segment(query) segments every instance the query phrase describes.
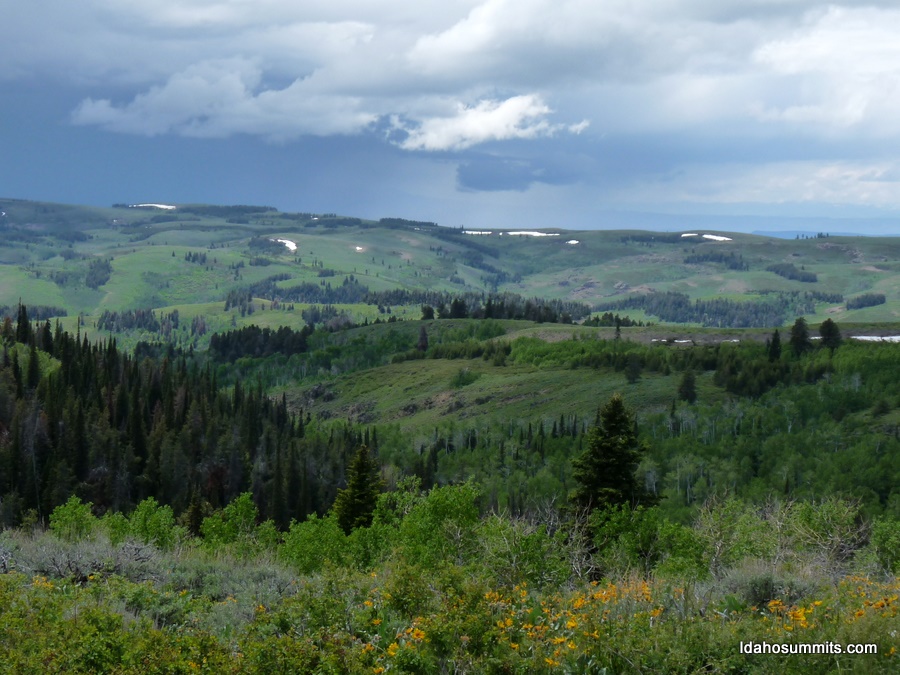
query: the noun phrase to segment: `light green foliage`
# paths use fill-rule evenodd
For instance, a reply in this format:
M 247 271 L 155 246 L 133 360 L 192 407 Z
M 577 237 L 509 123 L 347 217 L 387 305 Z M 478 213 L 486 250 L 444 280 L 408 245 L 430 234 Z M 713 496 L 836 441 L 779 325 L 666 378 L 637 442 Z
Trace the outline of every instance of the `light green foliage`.
M 104 529 L 111 544 L 115 546 L 122 544 L 131 534 L 131 529 L 129 521 L 122 513 L 116 512 L 114 513 L 106 513 L 100 521 Z
M 244 492 L 221 511 L 203 519 L 201 529 L 204 545 L 211 549 L 231 545 L 234 551 L 244 556 L 251 555 L 263 549 L 274 546 L 280 536 L 271 521 L 267 521 L 257 526 L 259 515 L 258 510 L 249 492 Z
M 279 554 L 282 559 L 303 574 L 310 574 L 318 571 L 328 564 L 343 565 L 347 556 L 347 537 L 333 513 L 323 519 L 313 513 L 302 523 L 294 522 L 283 538 L 283 543 L 279 550 Z
M 164 550 L 171 549 L 176 542 L 186 537 L 186 529 L 176 525 L 173 512 L 170 506 L 162 506 L 154 498 L 150 497 L 141 502 L 132 513 L 129 519 L 129 531 L 131 535 L 141 542 L 152 544 Z
M 523 520 L 513 519 L 495 514 L 482 520 L 477 530 L 478 547 L 477 566 L 489 571 L 501 586 L 509 588 L 523 583 L 536 588 L 561 585 L 572 573 L 565 555 L 565 531 L 559 530 L 551 536 L 544 525 L 534 525 Z
M 704 546 L 704 553 L 710 573 L 715 577 L 721 574 L 726 568 L 746 558 L 760 558 L 771 556 L 774 551 L 773 532 L 756 512 L 746 504 L 739 500 L 731 498 L 723 501 L 713 501 L 707 504 L 700 510 L 695 526 L 697 534 Z
M 461 485 L 435 488 L 410 509 L 399 528 L 398 542 L 406 558 L 415 564 L 426 566 L 443 562 L 459 562 L 467 558 L 473 547 L 473 527 L 479 519 L 479 510 L 477 504 L 479 489 L 473 484 L 468 483 Z
M 860 513 L 859 504 L 835 497 L 830 497 L 816 502 L 801 502 L 796 504 L 793 510 L 793 527 L 797 543 L 815 553 L 831 569 L 848 561 L 862 541 L 865 531 L 860 521 Z
M 450 386 L 454 388 L 461 388 L 475 382 L 480 377 L 481 373 L 473 371 L 466 367 L 459 369 L 450 382 Z
M 73 542 L 92 538 L 96 532 L 99 521 L 93 514 L 91 510 L 91 503 L 83 504 L 78 497 L 72 495 L 66 503 L 55 508 L 50 516 L 50 530 L 58 537 L 66 541 Z
M 870 540 L 870 545 L 883 569 L 894 574 L 900 574 L 900 520 L 887 517 L 876 519 L 872 525 Z
M 694 530 L 666 519 L 658 507 L 618 505 L 594 511 L 589 518 L 589 525 L 594 537 L 594 543 L 597 548 L 597 561 L 604 574 L 625 575 L 634 571 L 646 575 L 655 570 L 661 573 L 688 579 L 704 576 L 703 542 Z

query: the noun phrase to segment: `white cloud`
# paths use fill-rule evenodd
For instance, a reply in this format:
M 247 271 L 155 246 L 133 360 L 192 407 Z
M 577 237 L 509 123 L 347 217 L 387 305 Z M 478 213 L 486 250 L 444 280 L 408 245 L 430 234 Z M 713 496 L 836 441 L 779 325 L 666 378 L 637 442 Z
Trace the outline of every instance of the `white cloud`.
M 817 125 L 830 130 L 857 127 L 866 135 L 897 136 L 896 120 L 900 110 L 900 43 L 900 12 L 866 7 L 852 9 L 833 7 L 811 19 L 788 36 L 761 45 L 754 54 L 754 59 L 779 78 L 796 83 L 796 92 L 786 100 L 760 104 L 755 109 L 757 116 L 764 121 L 804 125 Z
M 538 95 L 520 95 L 502 101 L 484 100 L 473 106 L 458 104 L 453 116 L 427 118 L 413 128 L 405 129 L 410 135 L 398 145 L 406 150 L 461 150 L 486 141 L 517 139 L 527 139 L 552 135 L 562 128 L 558 125 L 549 124 L 547 118 L 552 111 Z
M 900 7 L 887 0 L 865 2 L 800 0 L 460 0 L 453 2 L 390 0 L 84 0 L 44 0 L 40 3 L 6 2 L 0 32 L 0 81 L 34 82 L 37 89 L 57 84 L 83 92 L 71 120 L 120 133 L 217 137 L 245 134 L 284 141 L 306 135 L 359 134 L 396 119 L 390 139 L 409 152 L 462 151 L 492 141 L 523 142 L 552 138 L 557 146 L 575 147 L 572 134 L 581 134 L 576 152 L 593 153 L 580 167 L 610 166 L 615 160 L 628 169 L 584 181 L 586 190 L 602 191 L 619 199 L 774 200 L 840 199 L 885 201 L 891 181 L 865 179 L 866 172 L 882 166 L 885 143 L 874 150 L 859 150 L 857 139 L 897 140 L 900 135 Z M 641 160 L 626 151 L 611 159 L 603 155 L 605 137 L 663 139 Z M 740 152 L 743 139 L 784 139 L 777 158 L 722 160 Z M 842 160 L 831 144 L 855 148 L 855 160 Z M 529 175 L 538 175 L 542 162 L 526 156 Z

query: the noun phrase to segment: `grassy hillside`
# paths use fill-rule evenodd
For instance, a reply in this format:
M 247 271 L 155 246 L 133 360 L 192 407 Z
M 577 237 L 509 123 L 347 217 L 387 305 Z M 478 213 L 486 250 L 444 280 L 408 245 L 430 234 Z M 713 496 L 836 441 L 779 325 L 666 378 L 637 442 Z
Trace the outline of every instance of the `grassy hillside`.
M 0 305 L 12 306 L 19 302 L 64 308 L 71 317 L 83 312 L 90 322 L 102 312 L 152 308 L 191 315 L 196 304 L 213 325 L 232 324 L 233 313 L 224 313 L 226 295 L 278 275 L 277 288 L 285 291 L 305 283 L 339 287 L 351 278 L 369 290 L 422 289 L 454 294 L 500 292 L 580 302 L 596 308 L 652 291 L 685 293 L 691 300 L 723 298 L 738 302 L 761 302 L 790 293 L 816 293 L 801 308 L 812 324 L 829 315 L 839 321 L 882 322 L 900 317 L 900 238 L 827 237 L 799 240 L 699 231 L 666 234 L 631 231 L 583 231 L 539 230 L 548 236 L 516 236 L 506 231 L 475 235 L 429 223 L 391 219 L 373 221 L 322 214 L 288 214 L 266 207 L 179 205 L 175 209 L 116 207 L 100 208 L 0 199 Z M 845 301 L 865 293 L 883 294 L 885 303 L 848 311 Z M 803 281 L 769 270 L 778 264 L 815 277 L 816 281 Z M 660 318 L 633 307 L 619 311 L 645 321 L 660 322 Z M 109 278 L 90 278 L 92 266 L 109 260 Z M 372 308 L 344 308 L 357 320 L 377 317 Z M 418 306 L 398 308 L 400 317 L 418 317 Z M 297 244 L 292 251 L 278 239 Z M 286 316 L 277 320 L 300 324 Z

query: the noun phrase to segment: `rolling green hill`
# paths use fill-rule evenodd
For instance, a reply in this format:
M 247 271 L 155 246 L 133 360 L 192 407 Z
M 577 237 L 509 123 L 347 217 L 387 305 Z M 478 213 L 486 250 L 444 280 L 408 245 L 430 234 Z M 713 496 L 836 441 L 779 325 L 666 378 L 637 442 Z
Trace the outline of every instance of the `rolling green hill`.
M 301 326 L 309 285 L 333 289 L 329 298 L 355 321 L 374 320 L 387 308 L 361 304 L 358 298 L 340 304 L 334 291 L 349 283 L 372 293 L 402 290 L 456 295 L 502 293 L 581 303 L 593 309 L 609 309 L 644 321 L 726 326 L 783 324 L 802 314 L 813 324 L 827 316 L 839 321 L 879 322 L 894 320 L 900 311 L 900 238 L 824 237 L 796 240 L 692 230 L 676 233 L 539 230 L 529 235 L 498 231 L 474 234 L 429 223 L 390 218 L 375 221 L 324 214 L 282 213 L 270 207 L 183 205 L 173 208 L 116 206 L 102 209 L 0 198 L 0 306 L 14 307 L 18 303 L 63 308 L 69 317 L 64 327 L 73 328 L 77 314 L 85 315 L 84 329 L 90 333 L 103 311 L 155 309 L 160 317 L 177 309 L 182 317 L 204 316 L 211 330 L 245 323 L 246 316 L 224 309 L 229 292 L 251 292 L 257 309 L 270 309 L 273 299 L 294 309 L 274 317 L 257 312 L 252 322 Z M 750 319 L 701 310 L 685 315 L 659 316 L 635 298 L 674 292 L 689 302 L 714 300 L 770 307 L 771 311 Z M 419 302 L 385 303 L 397 318 L 419 318 Z M 879 304 L 847 310 L 847 300 L 872 296 Z

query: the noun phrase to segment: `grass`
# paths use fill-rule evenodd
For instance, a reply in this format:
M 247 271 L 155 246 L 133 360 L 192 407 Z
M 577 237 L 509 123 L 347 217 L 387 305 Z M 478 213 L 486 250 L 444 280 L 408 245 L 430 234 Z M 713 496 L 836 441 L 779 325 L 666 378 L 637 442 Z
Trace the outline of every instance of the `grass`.
M 463 360 L 424 359 L 383 366 L 335 378 L 324 383 L 329 396 L 322 396 L 321 384 L 315 387 L 296 385 L 282 388 L 292 406 L 325 418 L 353 419 L 364 422 L 376 419 L 383 423 L 397 423 L 402 431 L 414 435 L 464 420 L 470 426 L 502 424 L 506 420 L 543 420 L 550 423 L 562 413 L 592 419 L 600 404 L 617 392 L 626 394 L 630 403 L 639 410 L 658 411 L 666 409 L 676 397 L 681 373 L 665 376 L 646 372 L 635 384 L 629 384 L 623 373 L 588 369 L 542 368 L 526 365 L 496 366 L 481 359 Z M 697 376 L 698 395 L 705 401 L 721 398 L 723 393 L 712 385 L 710 373 Z
M 287 220 L 272 212 L 249 216 L 240 224 L 221 217 L 181 213 L 181 221 L 151 222 L 160 213 L 150 210 L 86 207 L 15 200 L 0 200 L 9 225 L 41 238 L 31 242 L 11 241 L 0 247 L 0 303 L 56 305 L 94 317 L 104 310 L 201 306 L 223 300 L 228 291 L 283 272 L 293 277 L 282 286 L 319 281 L 318 266 L 337 271 L 328 281 L 340 284 L 350 273 L 372 289 L 421 288 L 451 292 L 487 292 L 485 266 L 521 277 L 521 281 L 500 284 L 499 290 L 540 297 L 593 303 L 606 302 L 637 290 L 680 291 L 694 299 L 720 297 L 744 301 L 758 300 L 761 291 L 828 291 L 850 296 L 869 291 L 885 293 L 886 305 L 848 312 L 838 303 L 822 304 L 806 319 L 815 324 L 826 314 L 842 321 L 889 321 L 900 315 L 900 239 L 836 237 L 800 240 L 787 240 L 731 233 L 732 242 L 681 240 L 670 243 L 648 239 L 648 233 L 616 231 L 559 232 L 560 237 L 464 236 L 425 228 L 388 229 L 371 222 L 328 229 L 323 221 Z M 112 256 L 113 278 L 97 292 L 76 285 L 62 289 L 47 278 L 51 272 L 83 272 L 87 262 L 80 257 Z M 273 264 L 251 268 L 249 261 L 256 253 L 246 247 L 250 236 L 295 240 L 298 251 L 267 254 Z M 738 250 L 751 269 L 735 272 L 715 263 L 684 265 L 687 253 Z M 788 280 L 764 270 L 773 262 L 789 262 L 817 273 L 820 280 L 812 285 Z M 205 267 L 183 261 L 186 252 L 205 252 L 211 261 Z M 77 230 L 91 239 L 71 242 L 60 240 L 53 232 Z M 354 308 L 354 317 L 374 318 L 369 308 Z M 78 257 L 66 261 L 59 254 L 69 247 Z M 403 317 L 416 318 L 414 308 L 400 309 Z M 636 319 L 655 321 L 636 312 L 627 312 Z M 236 277 L 230 266 L 244 262 Z M 566 245 L 568 238 L 578 239 L 579 245 Z M 450 281 L 455 274 L 464 284 Z

